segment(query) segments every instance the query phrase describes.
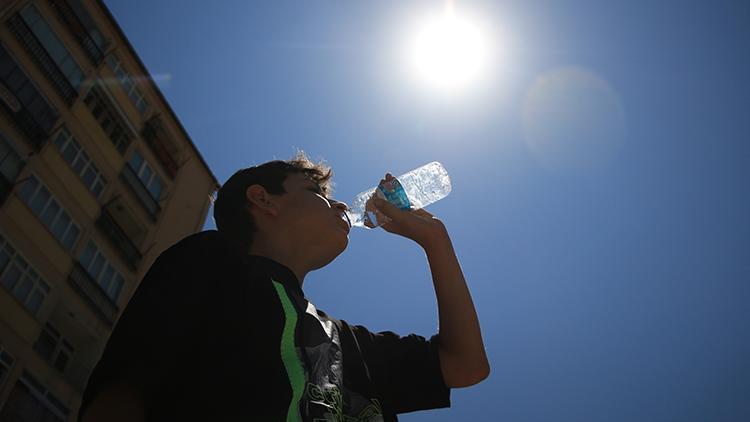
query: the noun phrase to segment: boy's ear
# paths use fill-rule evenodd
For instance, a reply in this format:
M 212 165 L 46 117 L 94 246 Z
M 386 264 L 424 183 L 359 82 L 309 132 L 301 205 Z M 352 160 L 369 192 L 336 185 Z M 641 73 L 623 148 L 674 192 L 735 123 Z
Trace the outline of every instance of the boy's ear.
M 274 216 L 278 215 L 278 205 L 272 195 L 267 192 L 264 187 L 258 184 L 253 184 L 246 189 L 246 198 L 250 204 L 251 208 L 255 208 L 262 213 L 269 214 Z

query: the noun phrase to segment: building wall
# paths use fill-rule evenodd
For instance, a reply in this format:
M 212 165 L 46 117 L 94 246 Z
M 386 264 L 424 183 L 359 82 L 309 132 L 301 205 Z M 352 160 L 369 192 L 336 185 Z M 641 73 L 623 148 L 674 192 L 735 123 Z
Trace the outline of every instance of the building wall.
M 202 228 L 212 193 L 219 187 L 217 181 L 104 4 L 97 0 L 20 0 L 0 2 L 0 46 L 37 91 L 33 99 L 42 98 L 58 115 L 48 129 L 37 131 L 49 121 L 39 117 L 29 128 L 28 118 L 38 103 L 24 103 L 26 85 L 0 73 L 0 184 L 6 187 L 0 198 L 0 420 L 6 420 L 30 402 L 38 407 L 37 419 L 51 413 L 61 420 L 74 420 L 88 375 L 97 362 L 115 322 L 156 256 L 181 238 Z M 71 165 L 67 139 L 69 133 L 89 158 L 77 160 L 94 166 L 106 184 L 94 193 L 88 174 Z M 32 178 L 42 182 L 79 231 L 72 243 L 74 229 L 51 202 L 28 201 Z M 64 61 L 50 52 L 54 43 L 43 30 L 31 24 L 34 9 L 70 56 Z M 112 139 L 118 139 L 114 125 L 132 136 L 126 148 L 118 148 Z M 69 72 L 71 57 L 83 74 L 82 83 Z M 154 199 L 158 184 L 147 178 L 150 171 L 162 182 L 161 194 Z M 96 104 L 105 104 L 114 119 L 104 118 Z M 133 156 L 139 154 L 148 166 L 136 168 Z M 89 240 L 96 245 L 99 255 L 90 255 Z M 24 163 L 20 172 L 15 172 L 16 156 Z M 98 266 L 95 256 L 102 256 L 109 265 Z M 91 92 L 99 93 L 104 100 L 93 102 Z M 118 284 L 114 272 L 121 274 L 121 289 L 111 287 Z M 45 196 L 38 190 L 31 194 L 36 201 Z M 87 11 L 83 15 L 73 7 L 79 5 Z

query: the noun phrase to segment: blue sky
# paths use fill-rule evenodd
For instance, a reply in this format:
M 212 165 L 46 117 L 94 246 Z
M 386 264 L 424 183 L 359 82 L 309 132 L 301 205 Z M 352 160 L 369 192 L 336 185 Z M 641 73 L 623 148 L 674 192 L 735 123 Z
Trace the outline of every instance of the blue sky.
M 477 306 L 492 367 L 491 377 L 478 386 L 454 391 L 452 409 L 402 415 L 402 421 L 750 421 L 750 153 L 750 53 L 750 5 L 740 1 L 551 1 L 455 2 L 455 11 L 476 17 L 496 54 L 486 76 L 464 92 L 440 96 L 405 78 L 400 51 L 413 18 L 443 10 L 441 1 L 293 2 L 106 0 L 110 8 L 220 182 L 226 180 L 237 168 L 290 157 L 298 147 L 334 166 L 337 198 L 346 201 L 375 184 L 387 170 L 397 175 L 434 160 L 442 162 L 452 177 L 453 193 L 428 209 L 446 222 Z M 437 310 L 426 260 L 417 245 L 384 232 L 354 229 L 348 250 L 329 266 L 306 277 L 305 292 L 312 301 L 331 315 L 375 329 L 430 336 L 437 328 Z

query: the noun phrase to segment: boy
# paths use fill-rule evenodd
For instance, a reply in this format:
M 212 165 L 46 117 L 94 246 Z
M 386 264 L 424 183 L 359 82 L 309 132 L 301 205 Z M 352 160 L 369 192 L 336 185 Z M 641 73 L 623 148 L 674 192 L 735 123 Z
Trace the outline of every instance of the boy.
M 232 420 L 257 421 L 396 421 L 398 413 L 449 406 L 450 388 L 470 386 L 488 377 L 489 369 L 475 309 L 445 226 L 425 210 L 403 212 L 385 201 L 372 200 L 377 212 L 391 219 L 382 228 L 415 241 L 425 251 L 431 270 L 439 308 L 439 333 L 428 340 L 414 334 L 403 337 L 391 332 L 373 333 L 364 328 L 327 316 L 305 298 L 301 287 L 307 273 L 331 263 L 347 247 L 349 228 L 345 213 L 347 205 L 329 198 L 332 172 L 322 164 L 314 164 L 302 153 L 290 161 L 274 161 L 238 171 L 220 188 L 213 209 L 218 231 L 206 231 L 189 236 L 159 255 L 123 313 L 86 388 L 79 418 L 82 422 L 103 421 Z

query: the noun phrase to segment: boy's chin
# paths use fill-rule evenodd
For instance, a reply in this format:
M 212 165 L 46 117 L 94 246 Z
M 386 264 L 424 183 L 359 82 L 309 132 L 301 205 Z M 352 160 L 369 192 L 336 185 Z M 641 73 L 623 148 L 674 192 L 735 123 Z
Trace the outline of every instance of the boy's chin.
M 348 245 L 348 237 L 344 244 L 339 248 L 324 256 L 320 257 L 318 264 L 315 269 L 319 269 L 326 266 L 332 262 L 340 255 L 345 251 Z

